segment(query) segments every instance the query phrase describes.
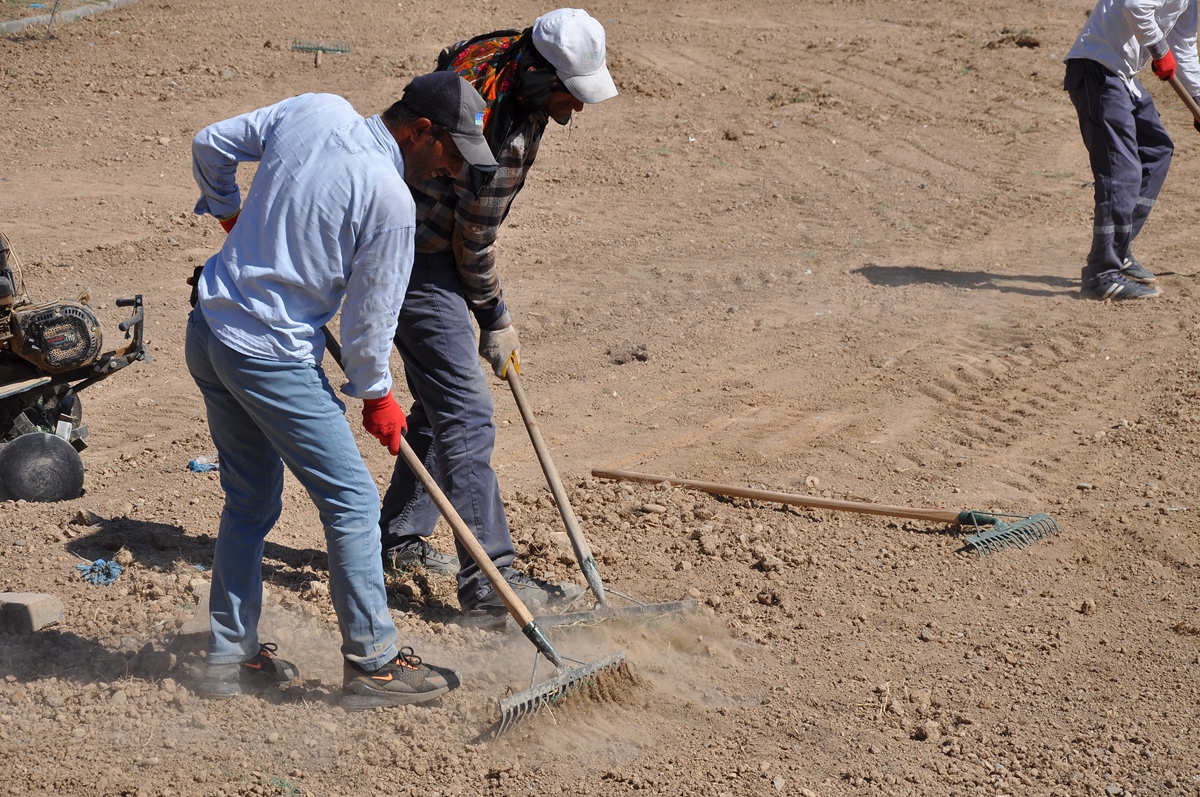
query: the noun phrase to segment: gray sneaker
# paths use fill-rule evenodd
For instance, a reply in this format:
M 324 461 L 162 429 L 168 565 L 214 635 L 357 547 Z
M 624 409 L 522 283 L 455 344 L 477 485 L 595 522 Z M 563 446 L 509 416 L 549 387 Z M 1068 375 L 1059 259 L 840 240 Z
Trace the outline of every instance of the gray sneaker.
M 243 662 L 226 664 L 205 664 L 194 687 L 196 694 L 205 699 L 228 699 L 240 694 L 285 683 L 299 676 L 299 669 L 291 662 L 275 657 L 277 646 L 273 643 L 262 643 L 258 654 Z
M 1142 265 L 1137 259 L 1131 255 L 1124 260 L 1120 270 L 1124 276 L 1133 281 L 1143 284 L 1150 284 L 1155 283 L 1157 279 L 1156 275 L 1151 272 Z
M 563 609 L 582 594 L 583 590 L 571 582 L 553 583 L 529 575 L 510 567 L 500 569 L 508 584 L 526 607 L 532 611 L 545 609 L 553 611 Z M 473 597 L 464 599 L 460 595 L 460 604 L 467 615 L 489 614 L 504 614 L 506 608 L 500 596 L 489 584 L 484 590 Z
M 456 575 L 460 568 L 459 560 L 454 556 L 442 553 L 431 545 L 422 537 L 405 538 L 400 544 L 384 551 L 385 566 L 397 570 L 423 569 L 431 573 L 447 575 Z
M 372 671 L 368 671 L 349 661 L 345 660 L 341 704 L 348 711 L 420 703 L 435 699 L 461 685 L 461 678 L 458 672 L 452 669 L 424 663 L 411 647 L 404 647 L 399 650 L 397 658 Z
M 1114 269 L 1102 273 L 1090 280 L 1084 282 L 1081 291 L 1081 298 L 1104 301 L 1109 300 L 1117 301 L 1153 298 L 1159 296 L 1161 292 L 1157 287 L 1136 282 L 1124 275 L 1121 271 Z

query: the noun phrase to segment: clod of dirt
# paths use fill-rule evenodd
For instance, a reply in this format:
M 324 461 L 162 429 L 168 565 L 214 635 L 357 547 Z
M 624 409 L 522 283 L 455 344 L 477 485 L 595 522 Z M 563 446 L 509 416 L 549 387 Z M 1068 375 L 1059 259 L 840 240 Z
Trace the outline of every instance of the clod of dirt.
M 91 526 L 96 525 L 102 522 L 102 518 L 89 510 L 80 510 L 70 522 L 73 525 Z
M 912 738 L 918 741 L 937 741 L 941 736 L 941 729 L 939 723 L 933 720 L 927 720 L 916 725 L 913 729 Z
M 988 49 L 994 49 L 1008 45 L 1032 49 L 1040 46 L 1040 40 L 1030 35 L 1027 30 L 1015 31 L 1006 28 L 999 39 L 990 42 L 986 45 Z
M 635 360 L 645 362 L 650 359 L 646 343 L 635 343 L 628 341 L 624 341 L 620 344 L 610 348 L 606 352 L 614 364 L 621 365 L 626 364 Z

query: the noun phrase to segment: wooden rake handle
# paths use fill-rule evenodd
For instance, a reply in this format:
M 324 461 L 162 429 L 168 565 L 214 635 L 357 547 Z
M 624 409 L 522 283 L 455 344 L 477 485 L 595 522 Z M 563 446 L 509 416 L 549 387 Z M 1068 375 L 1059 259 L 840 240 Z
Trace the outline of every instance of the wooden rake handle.
M 708 482 L 623 471 L 596 468 L 591 471 L 593 476 L 606 479 L 655 483 L 667 483 L 717 495 L 742 498 L 814 508 L 834 510 L 955 524 L 962 523 L 964 514 L 954 510 L 922 509 L 815 497 L 717 484 Z
M 509 367 L 505 376 L 524 422 L 544 474 L 562 518 L 579 565 L 598 603 L 607 606 L 607 599 L 593 554 L 574 513 L 562 482 L 523 389 L 519 376 L 515 368 Z
M 457 541 L 464 547 L 498 593 L 506 607 L 522 629 L 534 621 L 533 615 L 515 593 L 461 517 L 402 435 L 400 449 L 400 455 L 427 491 L 443 516 L 451 527 Z
M 1200 107 L 1192 96 L 1187 91 L 1177 76 L 1173 75 L 1168 81 L 1193 116 L 1196 121 L 1200 121 Z
M 466 524 L 403 436 L 400 438 L 400 455 L 422 484 L 449 525 L 457 541 L 468 553 L 500 596 L 503 603 L 522 631 L 556 667 L 563 667 L 564 661 L 546 639 L 531 613 L 504 578 Z M 340 344 L 328 328 L 322 327 L 327 350 L 340 367 L 342 363 Z

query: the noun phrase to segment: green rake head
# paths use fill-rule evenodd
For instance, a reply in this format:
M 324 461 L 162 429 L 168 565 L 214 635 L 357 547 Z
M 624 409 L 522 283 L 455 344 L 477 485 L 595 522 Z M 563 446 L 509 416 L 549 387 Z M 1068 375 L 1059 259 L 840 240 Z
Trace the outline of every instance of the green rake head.
M 348 53 L 352 50 L 348 43 L 330 43 L 294 40 L 291 46 L 291 50 L 295 51 L 314 52 Z
M 965 538 L 966 545 L 972 548 L 980 557 L 1005 548 L 1025 549 L 1030 544 L 1057 534 L 1059 530 L 1057 523 L 1048 514 L 1040 513 L 1030 516 L 992 514 L 970 511 L 961 513 L 958 520 L 959 526 L 975 528 L 975 533 Z M 1000 518 L 1016 518 L 1011 522 L 1005 522 Z M 992 527 L 985 530 L 984 526 Z
M 312 52 L 314 55 L 314 66 L 320 67 L 323 54 L 327 52 L 334 53 L 348 53 L 351 49 L 349 43 L 331 43 L 294 40 L 291 46 L 292 51 Z

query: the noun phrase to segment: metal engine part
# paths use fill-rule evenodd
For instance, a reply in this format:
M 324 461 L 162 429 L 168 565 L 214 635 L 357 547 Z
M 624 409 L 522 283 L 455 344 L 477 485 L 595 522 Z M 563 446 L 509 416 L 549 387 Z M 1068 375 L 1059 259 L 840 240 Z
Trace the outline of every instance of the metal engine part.
M 27 294 L 20 261 L 9 239 L 0 230 L 0 493 L 27 500 L 61 500 L 79 495 L 83 468 L 77 452 L 87 447 L 88 428 L 83 425 L 80 392 L 137 361 L 150 361 L 144 343 L 144 309 L 142 295 L 113 299 L 115 308 L 130 308 L 130 314 L 116 326 L 126 342 L 110 351 L 104 351 L 100 322 L 85 291 L 75 299 L 36 303 Z
M 70 385 L 54 385 L 46 384 L 20 393 L 0 398 L 0 445 L 22 435 L 40 431 L 53 433 L 59 421 L 66 419 L 73 426 L 69 441 L 81 450 L 87 446 L 88 427 L 82 424 L 83 406 L 82 399 L 73 393 Z
M 10 327 L 12 335 L 11 351 L 16 355 L 49 373 L 58 373 L 90 365 L 97 361 L 102 350 L 103 339 L 98 318 L 87 305 L 77 302 L 53 302 L 44 304 L 14 307 L 11 314 Z

